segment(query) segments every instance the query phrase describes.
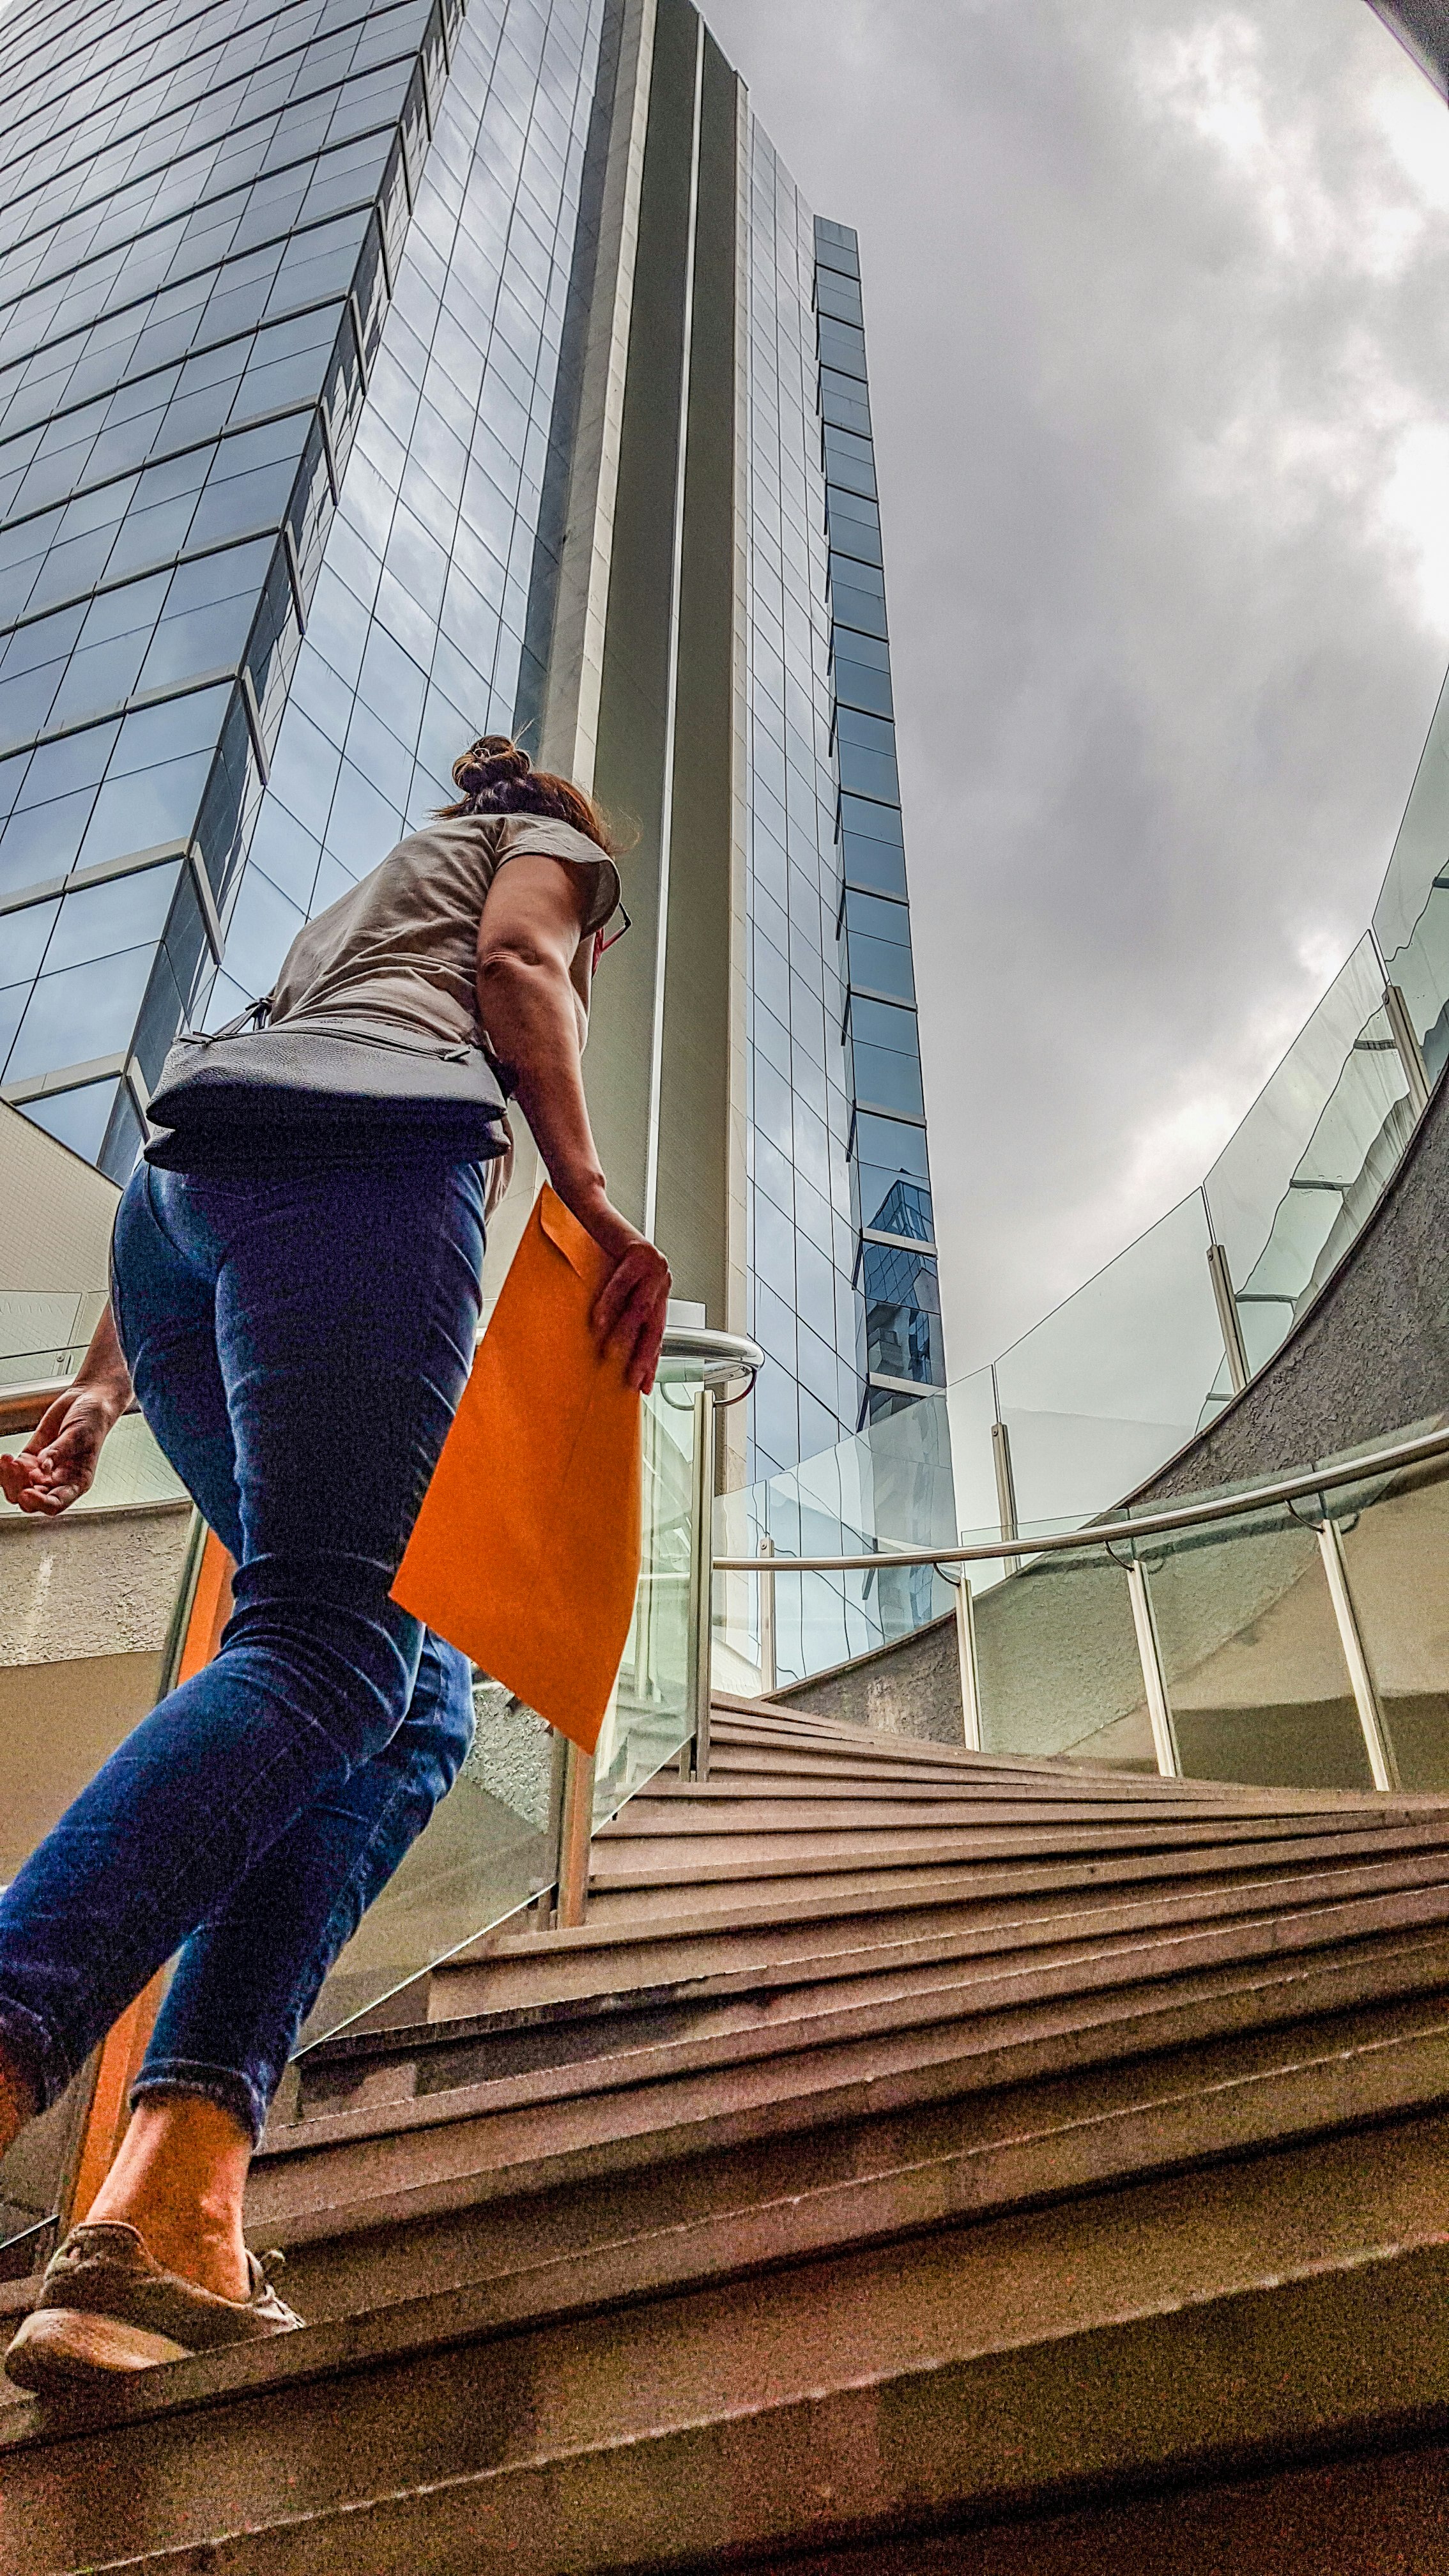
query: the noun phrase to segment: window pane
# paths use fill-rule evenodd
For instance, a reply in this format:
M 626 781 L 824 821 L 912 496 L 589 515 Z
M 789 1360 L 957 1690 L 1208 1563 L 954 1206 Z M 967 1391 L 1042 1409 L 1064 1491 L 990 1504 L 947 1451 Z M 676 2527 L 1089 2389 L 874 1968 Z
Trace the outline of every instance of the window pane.
M 181 868 L 178 861 L 71 893 L 59 908 L 59 919 L 43 961 L 47 974 L 161 937 Z
M 210 750 L 110 779 L 102 789 L 80 851 L 80 863 L 89 867 L 110 858 L 135 854 L 190 835 L 213 756 Z
M 114 1078 L 24 1104 L 23 1115 L 87 1161 L 94 1162 L 99 1155 L 119 1085 Z
M 0 987 L 29 982 L 39 970 L 60 908 L 57 902 L 51 901 L 0 916 Z
M 101 959 L 52 975 L 43 975 L 35 987 L 5 1069 L 5 1079 L 10 1082 L 121 1051 L 129 1041 L 154 953 L 148 946 Z

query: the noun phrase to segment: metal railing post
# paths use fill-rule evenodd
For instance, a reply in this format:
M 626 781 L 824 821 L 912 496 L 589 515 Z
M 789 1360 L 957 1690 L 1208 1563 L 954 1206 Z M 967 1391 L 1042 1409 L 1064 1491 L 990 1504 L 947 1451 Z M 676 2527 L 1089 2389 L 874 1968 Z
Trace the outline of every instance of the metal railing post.
M 1326 1516 L 1315 1527 L 1342 1652 L 1348 1669 L 1374 1787 L 1379 1792 L 1399 1790 L 1401 1784 L 1358 1623 L 1349 1584 L 1341 1533 L 1336 1522 Z
M 963 1569 L 954 1588 L 954 1607 L 961 1695 L 963 1740 L 967 1750 L 982 1750 L 982 1717 L 973 1597 L 969 1578 Z
M 586 1917 L 593 1817 L 594 1758 L 568 1743 L 560 1833 L 557 1928 L 561 1930 L 583 1927 Z
M 999 1528 L 1002 1539 L 1014 1539 L 1020 1534 L 1009 1431 L 1006 1423 L 998 1416 L 991 1425 L 991 1437 L 998 1505 Z M 1016 1574 L 1020 1568 L 1020 1556 L 1008 1555 L 1003 1560 L 1007 1575 Z
M 1231 1385 L 1235 1395 L 1247 1386 L 1251 1374 L 1226 1249 L 1214 1236 L 1208 1247 L 1207 1258 Z
M 551 1729 L 547 1848 L 552 1864 L 552 1874 L 536 1884 L 533 1912 L 533 1929 L 543 1935 L 554 1927 L 558 1899 L 567 1767 L 570 1748 L 569 1741 L 557 1729 Z
M 715 1474 L 715 1398 L 711 1388 L 705 1384 L 696 1391 L 689 1592 L 689 1715 L 694 1752 L 693 1777 L 702 1782 L 709 1777 L 710 1739 L 713 1541 L 712 1521 Z
M 773 1570 L 762 1567 L 758 1571 L 760 1647 L 760 1696 L 767 1700 L 773 1697 L 777 1682 L 776 1627 L 776 1582 Z M 759 1556 L 773 1560 L 776 1552 L 773 1540 L 766 1534 L 759 1540 Z
M 1411 1103 L 1417 1117 L 1427 1106 L 1430 1089 L 1428 1071 L 1420 1042 L 1401 987 L 1386 979 L 1383 995 L 1383 1005 L 1406 1078 Z
M 1166 1778 L 1183 1777 L 1144 1568 L 1140 1560 L 1133 1558 L 1126 1566 L 1127 1585 L 1153 1743 L 1159 1775 Z

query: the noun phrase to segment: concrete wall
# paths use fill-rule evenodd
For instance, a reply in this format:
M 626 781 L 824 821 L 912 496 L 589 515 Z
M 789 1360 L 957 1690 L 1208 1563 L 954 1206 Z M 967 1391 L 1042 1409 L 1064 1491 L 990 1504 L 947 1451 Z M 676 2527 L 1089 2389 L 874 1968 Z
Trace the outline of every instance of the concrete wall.
M 826 1716 L 872 1731 L 961 1747 L 963 1736 L 954 1613 L 932 1623 L 906 1639 L 773 1694 L 772 1703 Z

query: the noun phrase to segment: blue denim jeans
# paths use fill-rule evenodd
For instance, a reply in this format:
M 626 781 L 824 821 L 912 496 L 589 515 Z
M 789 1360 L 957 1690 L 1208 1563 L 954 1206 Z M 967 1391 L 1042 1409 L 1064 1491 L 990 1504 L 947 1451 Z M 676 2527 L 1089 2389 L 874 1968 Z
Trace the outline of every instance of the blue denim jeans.
M 227 2107 L 257 2136 L 297 2034 L 335 1957 L 455 1778 L 472 1736 L 468 1662 L 388 1598 L 400 1556 L 467 1377 L 477 1320 L 484 1231 L 481 1175 L 475 1165 L 427 1164 L 270 1181 L 223 1181 L 138 1167 L 119 1204 L 112 1260 L 117 1326 L 147 1424 L 238 1566 L 234 1607 L 214 1662 L 159 1703 L 115 1752 L 0 1896 L 0 2028 L 50 2103 L 126 2005 L 179 1949 L 180 1956 L 133 2096 L 200 2092 Z

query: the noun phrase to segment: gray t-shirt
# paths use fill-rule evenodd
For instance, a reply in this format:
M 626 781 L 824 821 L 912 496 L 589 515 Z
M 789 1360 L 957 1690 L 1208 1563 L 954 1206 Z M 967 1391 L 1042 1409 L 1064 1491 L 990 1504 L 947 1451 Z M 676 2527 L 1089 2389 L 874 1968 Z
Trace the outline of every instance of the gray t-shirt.
M 479 921 L 490 885 L 503 862 L 526 853 L 564 860 L 582 881 L 584 941 L 606 922 L 620 900 L 615 864 L 591 839 L 567 823 L 531 815 L 484 815 L 440 819 L 400 842 L 367 878 L 304 926 L 288 951 L 271 998 L 271 1023 L 373 1024 L 448 1043 L 484 1043 L 478 1016 L 475 973 Z M 582 944 L 576 985 L 587 1007 L 587 958 Z

